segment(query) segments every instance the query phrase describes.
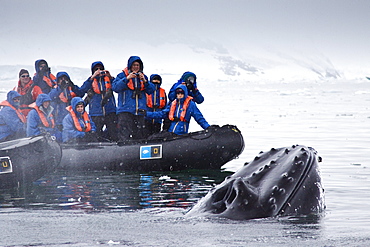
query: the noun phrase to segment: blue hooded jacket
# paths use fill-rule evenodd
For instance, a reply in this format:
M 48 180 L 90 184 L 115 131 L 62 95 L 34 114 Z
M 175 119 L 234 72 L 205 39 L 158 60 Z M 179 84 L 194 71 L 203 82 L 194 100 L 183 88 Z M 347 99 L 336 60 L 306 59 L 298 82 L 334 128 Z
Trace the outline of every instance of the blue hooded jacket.
M 165 108 L 168 102 L 166 93 L 165 93 L 164 99 L 161 98 L 160 94 L 160 90 L 162 83 L 162 79 L 160 75 L 156 74 L 152 74 L 150 77 L 150 82 L 152 82 L 154 77 L 159 77 L 160 79 L 160 83 L 157 84 L 153 83 L 154 87 L 155 85 L 155 89 L 154 91 L 151 95 L 147 95 L 147 99 L 149 97 L 151 97 L 154 107 L 152 108 L 148 106 L 147 111 L 149 112 L 153 112 L 160 111 Z M 154 122 L 152 123 L 162 123 L 162 119 L 151 119 L 146 118 L 146 120 L 150 121 L 151 120 Z M 165 101 L 165 105 L 164 108 L 159 108 L 161 100 L 166 100 Z
M 176 134 L 180 135 L 188 133 L 191 117 L 193 117 L 198 124 L 204 129 L 208 128 L 210 126 L 203 116 L 199 109 L 197 108 L 196 103 L 191 100 L 187 109 L 185 116 L 185 121 L 172 121 L 168 131 Z M 174 113 L 174 118 L 180 118 L 184 102 L 188 95 L 188 91 L 186 85 L 181 84 L 175 89 L 180 88 L 184 91 L 185 95 L 182 99 L 175 99 L 176 103 L 176 109 Z M 148 112 L 147 115 L 148 118 L 163 118 L 161 119 L 168 118 L 171 106 L 171 102 L 165 109 L 159 112 Z
M 47 132 L 54 136 L 55 132 L 55 129 L 50 126 L 52 126 L 52 122 L 53 116 L 52 117 L 53 108 L 51 105 L 46 109 L 43 108 L 42 105 L 45 102 L 50 101 L 51 103 L 51 98 L 46 94 L 41 94 L 37 97 L 36 102 L 36 106 L 38 106 L 40 111 L 44 113 L 45 117 L 48 122 L 50 127 L 45 127 L 42 122 L 40 117 L 36 109 L 32 109 L 29 113 L 27 117 L 27 136 L 34 136 L 39 135 L 44 132 Z
M 62 134 L 63 142 L 67 142 L 72 139 L 78 138 L 82 138 L 85 136 L 85 132 L 77 130 L 74 124 L 73 118 L 72 118 L 71 114 L 68 113 L 63 120 L 63 132 Z M 82 98 L 78 97 L 76 97 L 72 99 L 71 104 L 72 108 L 76 115 L 81 125 L 81 126 L 85 126 L 81 113 L 77 112 L 76 108 L 78 104 L 82 102 L 85 106 L 85 103 Z M 95 124 L 92 120 L 90 114 L 89 116 L 89 120 L 91 124 L 91 132 L 96 132 L 96 128 Z
M 171 102 L 175 99 L 176 99 L 176 95 L 175 91 L 177 87 L 181 84 L 185 84 L 185 82 L 189 77 L 193 76 L 195 80 L 193 84 L 195 89 L 189 92 L 189 96 L 193 97 L 193 101 L 199 104 L 201 104 L 204 100 L 204 98 L 197 88 L 196 80 L 196 76 L 194 73 L 190 72 L 185 72 L 179 80 L 171 87 L 168 97 Z
M 137 92 L 139 93 L 135 95 L 135 90 L 130 89 L 127 84 L 130 81 L 128 81 L 124 72 L 120 72 L 117 76 L 113 82 L 112 87 L 113 91 L 118 92 L 118 99 L 117 114 L 119 113 L 128 112 L 135 115 L 142 115 L 141 113 L 137 113 L 139 109 L 146 109 L 146 94 L 152 94 L 155 88 L 153 84 L 149 81 L 146 75 L 145 76 L 147 83 L 145 83 L 145 90 Z M 128 61 L 127 67 L 130 71 L 132 64 L 136 61 L 141 64 L 141 71 L 143 71 L 143 64 L 139 56 L 131 56 Z M 140 85 L 140 81 L 136 78 L 132 79 L 132 80 Z
M 61 125 L 64 118 L 68 113 L 66 109 L 67 106 L 69 106 L 71 101 L 73 97 L 70 91 L 70 87 L 69 87 L 62 89 L 59 84 L 58 86 L 50 91 L 49 95 L 52 100 L 52 106 L 54 109 L 55 124 L 57 125 Z M 84 93 L 82 92 L 78 86 L 74 85 L 71 88 L 74 93 L 79 97 L 83 97 Z M 56 76 L 57 80 L 63 76 L 65 76 L 71 81 L 69 76 L 68 73 L 64 72 L 58 72 Z M 68 99 L 67 103 L 62 101 L 59 97 L 61 93 L 64 93 L 64 96 Z
M 0 141 L 4 141 L 8 136 L 13 135 L 17 136 L 18 137 L 24 137 L 25 135 L 25 125 L 20 119 L 17 114 L 15 110 L 8 106 L 4 106 L 0 111 Z M 11 105 L 16 108 L 19 108 L 19 101 L 15 103 L 13 99 L 21 96 L 18 92 L 14 91 L 9 91 L 7 95 L 7 102 Z
M 103 106 L 101 106 L 101 103 L 104 96 L 104 94 L 99 94 L 95 93 L 93 97 L 90 99 L 89 106 L 89 112 L 90 116 L 104 116 L 111 113 L 116 113 L 116 103 L 114 95 L 108 99 L 107 103 Z M 93 88 L 92 87 L 93 81 L 90 76 L 83 84 L 80 89 L 82 93 L 87 93 L 88 90 Z M 96 77 L 97 80 L 100 87 L 101 91 L 106 92 L 107 88 L 106 87 L 106 82 L 104 81 L 104 77 Z M 97 61 L 93 63 L 92 62 L 91 68 L 92 74 L 96 71 L 93 71 L 94 67 L 98 65 L 102 66 L 103 69 L 105 67 L 101 61 Z M 109 82 L 112 83 L 112 80 Z
M 40 63 L 45 63 L 47 67 L 48 65 L 48 64 L 45 59 L 40 59 L 35 61 L 35 69 L 36 73 L 33 78 L 33 80 L 35 85 L 40 87 L 43 93 L 48 94 L 51 90 L 52 88 L 43 80 L 44 76 L 48 77 L 52 82 L 52 79 L 50 79 L 50 74 L 51 74 L 49 70 L 46 72 L 44 72 L 40 71 Z M 55 84 L 57 83 L 55 82 L 54 82 Z

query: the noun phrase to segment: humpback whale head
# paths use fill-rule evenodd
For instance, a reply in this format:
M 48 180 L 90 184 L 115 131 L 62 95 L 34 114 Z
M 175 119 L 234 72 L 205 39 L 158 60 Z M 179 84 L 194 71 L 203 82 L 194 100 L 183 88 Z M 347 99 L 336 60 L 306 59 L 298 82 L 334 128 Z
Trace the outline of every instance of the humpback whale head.
M 321 160 L 316 151 L 312 148 L 300 145 L 295 145 L 291 147 L 274 149 L 274 148 L 267 152 L 262 152 L 251 162 L 246 164 L 239 170 L 232 175 L 228 177 L 220 184 L 215 187 L 192 208 L 185 216 L 218 216 L 233 219 L 248 219 L 268 217 L 280 215 L 282 216 L 293 215 L 306 215 L 314 213 L 320 213 L 324 208 L 324 191 L 322 187 L 318 164 Z

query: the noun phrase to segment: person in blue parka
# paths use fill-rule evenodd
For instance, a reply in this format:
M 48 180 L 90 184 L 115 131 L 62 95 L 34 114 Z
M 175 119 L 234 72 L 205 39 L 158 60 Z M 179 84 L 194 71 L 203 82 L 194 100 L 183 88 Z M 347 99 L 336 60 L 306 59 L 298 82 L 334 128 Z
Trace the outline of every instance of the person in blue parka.
M 29 113 L 27 117 L 27 137 L 48 133 L 53 136 L 55 136 L 55 122 L 53 114 L 54 109 L 51 105 L 51 98 L 46 94 L 39 94 L 34 105 L 33 103 L 31 106 L 33 109 Z
M 105 69 L 103 64 L 100 60 L 92 63 L 91 68 L 92 75 L 84 82 L 80 89 L 85 93 L 87 93 L 87 98 L 86 96 L 85 101 L 89 106 L 89 114 L 92 118 L 96 126 L 97 130 L 97 134 L 99 138 L 103 140 L 107 139 L 111 141 L 117 141 L 117 124 L 116 107 L 116 103 L 112 88 L 112 83 L 115 78 L 111 76 L 109 71 Z M 106 127 L 106 131 L 103 131 L 104 124 Z
M 147 76 L 143 72 L 143 63 L 139 56 L 131 56 L 128 61 L 127 67 L 119 74 L 117 76 L 113 82 L 112 89 L 118 93 L 118 101 L 117 110 L 119 130 L 119 141 L 125 142 L 126 140 L 141 139 L 145 137 L 145 122 L 144 115 L 137 110 L 142 109 L 146 109 L 146 94 L 152 94 L 154 90 L 154 85 L 149 81 Z
M 182 84 L 177 86 L 175 91 L 176 99 L 169 104 L 165 109 L 159 112 L 146 112 L 146 116 L 149 118 L 168 118 L 170 121 L 170 125 L 168 131 L 177 135 L 182 135 L 188 133 L 191 117 L 193 117 L 198 124 L 204 129 L 206 129 L 210 126 L 203 116 L 199 109 L 197 108 L 196 104 L 192 99 L 192 97 L 188 95 L 188 91 L 186 86 Z
M 185 72 L 178 81 L 171 88 L 168 97 L 171 102 L 175 99 L 176 99 L 176 95 L 175 91 L 177 87 L 181 84 L 185 85 L 187 87 L 189 96 L 193 97 L 193 101 L 198 104 L 201 104 L 204 100 L 204 98 L 200 92 L 197 87 L 196 76 L 194 73 L 190 72 Z
M 71 100 L 75 97 L 83 97 L 84 93 L 80 89 L 79 87 L 72 82 L 67 72 L 57 72 L 57 87 L 52 89 L 49 94 L 52 101 L 52 106 L 54 109 L 54 115 L 56 127 L 56 136 L 58 141 L 61 141 L 61 135 L 63 127 L 62 123 L 64 118 L 69 112 L 65 109 L 71 104 Z
M 96 136 L 96 127 L 89 114 L 85 110 L 85 103 L 83 99 L 79 97 L 74 97 L 71 102 L 71 105 L 67 107 L 68 113 L 63 120 L 63 142 L 92 142 L 97 141 Z
M 26 118 L 20 110 L 19 108 L 21 95 L 15 91 L 9 91 L 7 95 L 7 100 L 5 100 L 0 103 L 0 107 L 2 107 L 0 111 L 0 142 L 6 141 L 23 137 L 26 135 L 25 129 L 26 125 Z
M 165 90 L 161 87 L 162 83 L 162 78 L 160 75 L 156 74 L 152 74 L 150 77 L 150 82 L 152 82 L 155 87 L 154 91 L 151 95 L 147 95 L 147 105 L 148 109 L 146 110 L 149 112 L 155 112 L 163 110 L 167 105 L 167 96 Z M 163 120 L 161 119 L 147 119 L 146 117 L 146 128 L 148 132 L 148 135 L 151 135 L 155 133 L 159 133 L 160 132 L 162 128 L 162 124 Z
M 48 94 L 56 85 L 57 83 L 56 78 L 51 72 L 51 70 L 47 63 L 45 59 L 40 59 L 35 61 L 35 70 L 36 72 L 33 78 L 33 81 L 35 85 L 39 87 L 42 91 L 42 93 Z

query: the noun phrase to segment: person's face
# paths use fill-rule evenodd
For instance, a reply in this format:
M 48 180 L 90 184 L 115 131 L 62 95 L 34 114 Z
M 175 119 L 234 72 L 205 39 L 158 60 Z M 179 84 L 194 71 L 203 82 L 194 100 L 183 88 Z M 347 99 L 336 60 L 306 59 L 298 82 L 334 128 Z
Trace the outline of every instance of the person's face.
M 76 111 L 80 113 L 83 113 L 84 111 L 84 106 L 82 104 L 78 104 L 76 107 Z
M 16 102 L 20 102 L 20 97 L 17 97 L 13 98 L 13 101 Z
M 45 63 L 41 63 L 39 66 L 40 71 L 45 71 L 47 66 Z
M 27 84 L 30 80 L 30 77 L 28 73 L 25 73 L 21 75 L 20 78 L 21 85 L 23 85 L 23 86 Z
M 100 72 L 104 70 L 102 66 L 98 65 L 95 67 L 94 66 L 94 71 L 99 71 Z
M 58 83 L 61 84 L 63 80 L 64 81 L 67 82 L 69 81 L 67 77 L 66 76 L 62 76 L 58 78 Z
M 131 71 L 135 73 L 139 72 L 141 68 L 140 67 L 140 63 L 135 61 L 135 63 L 134 61 L 131 67 Z
M 46 109 L 49 107 L 50 103 L 50 101 L 46 101 L 42 103 L 42 106 Z
M 176 95 L 177 99 L 181 99 L 184 98 L 184 93 L 182 92 L 177 92 Z

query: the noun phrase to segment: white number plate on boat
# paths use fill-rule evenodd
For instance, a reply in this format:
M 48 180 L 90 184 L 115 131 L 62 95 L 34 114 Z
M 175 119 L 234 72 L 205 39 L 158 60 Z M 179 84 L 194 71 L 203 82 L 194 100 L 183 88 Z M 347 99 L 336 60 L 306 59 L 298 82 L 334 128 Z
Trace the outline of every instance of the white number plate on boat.
M 7 173 L 11 173 L 13 172 L 12 168 L 12 164 L 10 158 L 11 157 L 0 157 L 0 174 Z
M 151 145 L 149 146 L 141 146 L 140 149 L 140 159 L 158 159 L 162 158 L 162 145 Z

